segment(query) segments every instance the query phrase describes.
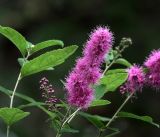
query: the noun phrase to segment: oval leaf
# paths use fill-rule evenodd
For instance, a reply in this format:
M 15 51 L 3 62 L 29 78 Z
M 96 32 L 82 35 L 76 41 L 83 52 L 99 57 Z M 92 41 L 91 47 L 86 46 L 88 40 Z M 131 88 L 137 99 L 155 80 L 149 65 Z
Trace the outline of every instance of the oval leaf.
M 115 128 L 108 128 L 110 127 L 106 128 L 114 132 L 112 132 L 112 133 L 104 137 L 112 137 L 120 133 L 119 129 Z
M 159 124 L 153 122 L 153 119 L 149 116 L 139 116 L 132 113 L 126 112 L 119 112 L 117 116 L 120 117 L 131 118 L 143 121 L 144 122 L 146 122 L 155 126 L 159 128 L 160 126 Z
M 0 118 L 3 119 L 4 122 L 9 126 L 10 126 L 15 123 L 24 118 L 30 114 L 29 112 L 25 112 L 19 109 L 15 108 L 0 108 Z
M 100 84 L 105 85 L 106 85 L 106 89 L 107 91 L 105 92 L 110 91 L 114 91 L 127 80 L 128 75 L 126 71 L 123 69 L 117 69 L 113 70 L 109 70 L 104 77 L 100 80 Z
M 70 127 L 69 125 L 66 125 L 62 128 L 61 133 L 78 133 L 79 131 Z
M 51 67 L 54 67 L 64 62 L 66 58 L 67 58 L 75 52 L 77 48 L 77 46 L 73 45 L 74 46 L 70 46 L 65 48 L 52 51 L 46 53 L 41 55 L 38 57 L 31 60 L 24 64 L 21 70 L 22 77 L 23 77 L 36 73 L 43 71 Z
M 127 67 L 131 67 L 133 65 L 125 59 L 124 58 L 120 58 L 116 60 L 115 63 L 123 65 Z
M 110 118 L 103 117 L 98 115 L 92 115 L 87 113 L 81 112 L 78 113 L 78 114 L 85 118 L 98 128 L 100 129 L 104 127 L 105 126 L 103 122 L 106 122 L 110 120 Z
M 90 107 L 101 106 L 110 104 L 111 102 L 107 100 L 94 100 L 91 105 Z
M 79 131 L 75 129 L 68 127 L 67 129 L 66 127 L 62 129 L 61 133 L 79 133 Z
M 0 33 L 10 40 L 19 50 L 23 56 L 24 57 L 26 55 L 27 51 L 27 41 L 25 39 L 20 33 L 13 29 L 9 27 L 4 27 L 0 26 Z
M 98 100 L 102 98 L 107 91 L 106 90 L 106 86 L 104 85 L 97 85 L 94 87 L 95 93 L 95 99 Z
M 33 48 L 32 46 L 30 53 L 32 54 L 45 48 L 47 48 L 53 46 L 58 45 L 62 47 L 64 46 L 64 43 L 62 41 L 58 40 L 48 40 L 43 42 L 42 42 L 35 45 L 34 46 Z

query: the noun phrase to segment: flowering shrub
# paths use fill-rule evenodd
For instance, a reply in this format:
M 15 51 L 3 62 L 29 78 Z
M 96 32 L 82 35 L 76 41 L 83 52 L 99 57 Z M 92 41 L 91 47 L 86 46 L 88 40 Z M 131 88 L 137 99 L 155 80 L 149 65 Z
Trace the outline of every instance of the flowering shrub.
M 65 133 L 77 133 L 80 131 L 71 128 L 71 121 L 75 119 L 75 116 L 81 116 L 88 120 L 97 127 L 99 134 L 95 135 L 95 137 L 110 137 L 120 132 L 119 130 L 112 127 L 111 124 L 116 118 L 123 117 L 136 119 L 148 123 L 159 128 L 158 124 L 153 122 L 152 118 L 148 116 L 139 116 L 129 112 L 125 112 L 121 111 L 126 104 L 138 91 L 142 91 L 143 87 L 147 85 L 156 89 L 157 91 L 160 87 L 160 50 L 156 50 L 151 53 L 142 66 L 129 63 L 126 59 L 122 58 L 122 52 L 132 44 L 131 38 L 122 38 L 120 44 L 114 48 L 113 47 L 114 38 L 113 34 L 108 27 L 98 27 L 90 34 L 89 39 L 84 46 L 82 57 L 78 58 L 74 67 L 64 82 L 63 82 L 67 95 L 65 99 L 56 97 L 54 88 L 46 77 L 40 80 L 40 88 L 44 102 L 40 102 L 21 93 L 16 92 L 21 79 L 30 75 L 44 71 L 51 70 L 58 65 L 62 64 L 64 61 L 76 51 L 77 47 L 76 45 L 65 47 L 62 41 L 58 40 L 50 40 L 35 44 L 29 42 L 19 33 L 15 30 L 9 27 L 4 27 L 0 26 L 0 33 L 7 38 L 18 48 L 22 55 L 18 60 L 21 68 L 13 91 L 0 86 L 0 91 L 10 97 L 10 105 L 0 109 L 0 117 L 7 126 L 6 137 L 10 137 L 11 126 L 20 120 L 30 115 L 30 112 L 24 112 L 23 108 L 34 106 L 40 109 L 47 114 L 51 121 L 52 126 L 56 132 L 56 137 L 61 137 Z M 127 97 L 111 118 L 104 117 L 87 113 L 87 109 L 91 107 L 96 107 L 110 104 L 111 102 L 105 99 L 102 99 L 104 95 L 110 92 L 118 90 Z M 46 52 L 37 57 L 30 59 L 33 54 L 44 49 L 56 45 L 63 48 Z M 28 102 L 28 104 L 19 106 L 14 105 L 15 96 L 16 96 Z M 125 66 L 125 69 L 110 69 L 113 64 L 119 64 Z M 113 133 L 107 134 L 109 129 Z M 106 68 L 101 67 L 104 63 Z

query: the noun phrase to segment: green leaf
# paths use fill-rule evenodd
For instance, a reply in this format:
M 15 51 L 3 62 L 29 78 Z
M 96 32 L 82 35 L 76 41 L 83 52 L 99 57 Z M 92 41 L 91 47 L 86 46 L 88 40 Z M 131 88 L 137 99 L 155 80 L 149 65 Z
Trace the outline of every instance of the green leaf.
M 0 108 L 0 118 L 3 119 L 4 122 L 9 126 L 10 126 L 15 123 L 19 121 L 24 118 L 30 114 L 29 112 L 25 112 L 19 109 L 15 108 Z
M 113 69 L 111 70 L 110 70 L 106 73 L 109 74 L 122 73 L 126 73 L 126 69 Z
M 109 118 L 108 118 L 96 115 L 92 115 L 87 113 L 81 112 L 77 113 L 79 114 L 85 118 L 98 128 L 100 129 L 104 127 L 105 126 L 103 122 L 109 121 L 111 119 Z
M 160 125 L 156 123 L 154 123 L 152 118 L 149 116 L 139 116 L 132 113 L 126 112 L 119 112 L 117 116 L 118 117 L 132 118 L 135 119 L 140 120 L 144 122 L 146 122 L 155 126 L 159 128 L 160 128 Z
M 35 58 L 24 64 L 24 65 L 21 70 L 22 77 L 23 77 L 33 74 L 43 71 L 49 68 L 50 67 L 54 67 L 64 62 L 68 57 L 74 53 L 77 48 L 77 46 L 73 45 L 74 46 L 70 46 L 65 48 L 52 51 L 46 53 L 39 56 L 40 57 Z
M 62 47 L 64 46 L 64 43 L 62 41 L 58 40 L 48 40 L 43 42 L 42 42 L 35 45 L 34 46 L 33 48 L 32 46 L 30 53 L 32 54 L 45 48 L 48 48 L 49 47 L 58 45 Z
M 61 133 L 78 133 L 79 131 L 70 127 L 68 124 L 64 124 L 66 125 L 62 128 Z M 59 130 L 61 126 L 61 122 L 59 120 L 55 119 L 53 121 L 52 119 L 51 127 L 53 127 L 56 131 L 60 131 Z
M 64 133 L 79 133 L 79 131 L 71 128 L 63 128 L 61 132 Z
M 112 133 L 104 137 L 112 137 L 120 133 L 119 129 L 115 128 L 108 128 L 110 127 L 106 128 L 114 132 L 112 132 Z
M 61 133 L 79 133 L 79 131 L 70 127 L 69 125 L 65 125 L 61 131 Z
M 96 85 L 95 87 L 94 85 L 95 95 L 95 99 L 98 100 L 102 98 L 107 91 L 106 90 L 106 86 L 104 85 Z
M 51 127 L 55 129 L 56 132 L 58 132 L 60 128 L 61 124 L 59 120 L 55 119 L 54 118 L 51 122 Z
M 0 91 L 9 97 L 10 97 L 10 96 L 12 93 L 13 92 L 1 86 L 0 87 Z
M 113 50 L 109 50 L 111 51 L 105 55 L 105 62 L 107 63 L 113 60 L 114 58 Z
M 25 39 L 20 33 L 13 29 L 9 27 L 4 27 L 0 26 L 0 33 L 10 40 L 19 50 L 23 56 L 24 58 L 27 52 L 27 41 Z
M 101 106 L 110 104 L 111 102 L 107 100 L 94 100 L 91 105 L 90 107 Z
M 18 62 L 20 65 L 22 67 L 24 63 L 28 62 L 29 61 L 23 58 L 18 58 Z
M 50 71 L 54 70 L 54 68 L 52 67 L 50 67 L 45 70 Z
M 24 62 L 25 64 L 25 59 L 23 58 L 18 58 L 18 64 L 19 62 L 20 66 L 23 66 Z
M 23 109 L 27 107 L 32 107 L 37 106 L 41 105 L 39 106 L 47 105 L 44 103 L 40 102 L 36 102 L 34 103 L 29 103 L 18 106 L 19 109 Z
M 123 58 L 118 58 L 115 62 L 115 63 L 123 65 L 127 67 L 131 67 L 133 65 L 125 59 Z
M 110 91 L 114 91 L 127 80 L 128 76 L 127 72 L 123 69 L 117 69 L 113 70 L 109 70 L 104 77 L 100 80 L 100 84 L 105 85 L 106 85 L 106 90 L 107 90 L 106 92 Z

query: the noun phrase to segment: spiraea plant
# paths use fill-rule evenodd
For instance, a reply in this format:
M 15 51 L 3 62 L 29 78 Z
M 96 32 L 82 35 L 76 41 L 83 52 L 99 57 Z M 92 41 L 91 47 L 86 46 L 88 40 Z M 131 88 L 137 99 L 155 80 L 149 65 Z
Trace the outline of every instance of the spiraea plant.
M 0 33 L 7 38 L 18 48 L 22 55 L 18 60 L 20 66 L 20 70 L 14 89 L 12 90 L 0 86 L 0 91 L 10 97 L 9 99 L 10 105 L 2 108 L 0 108 L 0 117 L 6 125 L 6 137 L 10 137 L 10 131 L 13 124 L 32 114 L 29 112 L 24 112 L 24 108 L 33 106 L 38 108 L 47 114 L 50 121 L 51 126 L 55 132 L 55 137 L 60 137 L 67 133 L 74 134 L 78 134 L 80 131 L 75 128 L 77 127 L 72 127 L 72 121 L 76 121 L 76 117 L 79 116 L 83 117 L 97 128 L 98 134 L 94 137 L 110 137 L 120 133 L 120 130 L 115 128 L 111 125 L 115 120 L 122 117 L 135 119 L 150 124 L 159 128 L 159 124 L 155 123 L 150 116 L 140 116 L 131 112 L 124 112 L 122 110 L 129 100 L 135 96 L 137 92 L 142 92 L 144 86 L 150 86 L 157 90 L 160 88 L 160 51 L 155 49 L 142 65 L 132 64 L 122 57 L 122 52 L 132 44 L 131 38 L 122 38 L 118 46 L 113 47 L 114 42 L 114 38 L 113 34 L 108 27 L 100 26 L 94 29 L 91 33 L 88 40 L 84 45 L 82 56 L 76 60 L 76 63 L 74 67 L 67 76 L 64 77 L 65 81 L 58 80 L 56 81 L 63 82 L 65 91 L 64 96 L 65 97 L 57 98 L 55 94 L 56 91 L 47 78 L 42 78 L 39 83 L 40 85 L 40 89 L 43 101 L 37 101 L 31 97 L 25 95 L 21 93 L 17 92 L 17 88 L 23 78 L 33 74 L 52 69 L 58 65 L 62 64 L 66 59 L 76 51 L 77 46 L 75 45 L 64 47 L 63 41 L 57 40 L 49 40 L 36 44 L 29 42 L 17 31 L 9 27 L 0 26 Z M 105 94 L 111 92 L 117 94 L 113 91 L 118 91 L 126 97 L 115 113 L 110 117 L 90 114 L 87 110 L 89 108 L 94 109 L 97 107 L 111 104 L 110 101 L 103 98 Z M 38 56 L 31 59 L 30 57 L 35 53 L 52 46 L 59 46 L 60 49 L 45 52 Z M 15 96 L 27 102 L 27 104 L 21 104 L 19 107 L 14 105 Z M 125 67 L 122 68 L 112 69 L 112 65 L 119 64 Z

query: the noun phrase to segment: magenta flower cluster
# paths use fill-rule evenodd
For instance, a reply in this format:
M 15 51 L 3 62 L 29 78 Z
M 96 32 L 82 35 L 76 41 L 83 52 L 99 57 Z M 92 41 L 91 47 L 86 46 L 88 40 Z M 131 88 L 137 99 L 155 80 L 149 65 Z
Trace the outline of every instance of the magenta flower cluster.
M 156 50 L 152 51 L 148 58 L 146 60 L 144 64 L 144 65 L 148 70 L 147 69 L 146 80 L 147 84 L 154 88 L 159 89 L 160 89 L 160 50 Z
M 109 51 L 112 45 L 113 39 L 113 35 L 107 27 L 97 27 L 91 34 L 89 39 L 86 43 L 84 47 L 83 56 L 77 60 L 75 67 L 69 75 L 66 80 L 66 87 L 68 96 L 67 100 L 70 105 L 82 108 L 86 108 L 90 105 L 94 98 L 94 91 L 91 86 L 97 82 L 101 76 L 101 72 L 100 67 L 103 62 L 105 54 L 107 54 Z
M 56 108 L 55 104 L 56 105 L 58 99 L 54 96 L 54 90 L 52 85 L 50 83 L 49 85 L 49 80 L 48 79 L 44 77 L 44 79 L 43 77 L 40 81 L 40 90 L 42 90 L 42 96 L 45 100 L 45 104 L 48 106 L 48 110 L 50 111 L 55 109 Z
M 127 81 L 124 85 L 120 87 L 120 92 L 123 94 L 127 92 L 131 92 L 130 93 L 137 91 L 141 91 L 143 87 L 145 80 L 145 75 L 143 71 L 142 67 L 141 67 L 137 65 L 133 65 L 133 66 L 128 69 L 127 68 L 128 77 Z
M 120 92 L 123 94 L 127 92 L 130 92 L 141 91 L 143 86 L 145 85 L 149 85 L 151 87 L 158 89 L 160 89 L 160 50 L 155 50 L 151 52 L 151 53 L 144 63 L 144 68 L 146 68 L 146 71 L 144 75 L 144 71 L 142 67 L 135 65 L 134 64 L 131 68 L 127 69 L 128 74 L 128 78 L 126 83 L 120 87 Z

